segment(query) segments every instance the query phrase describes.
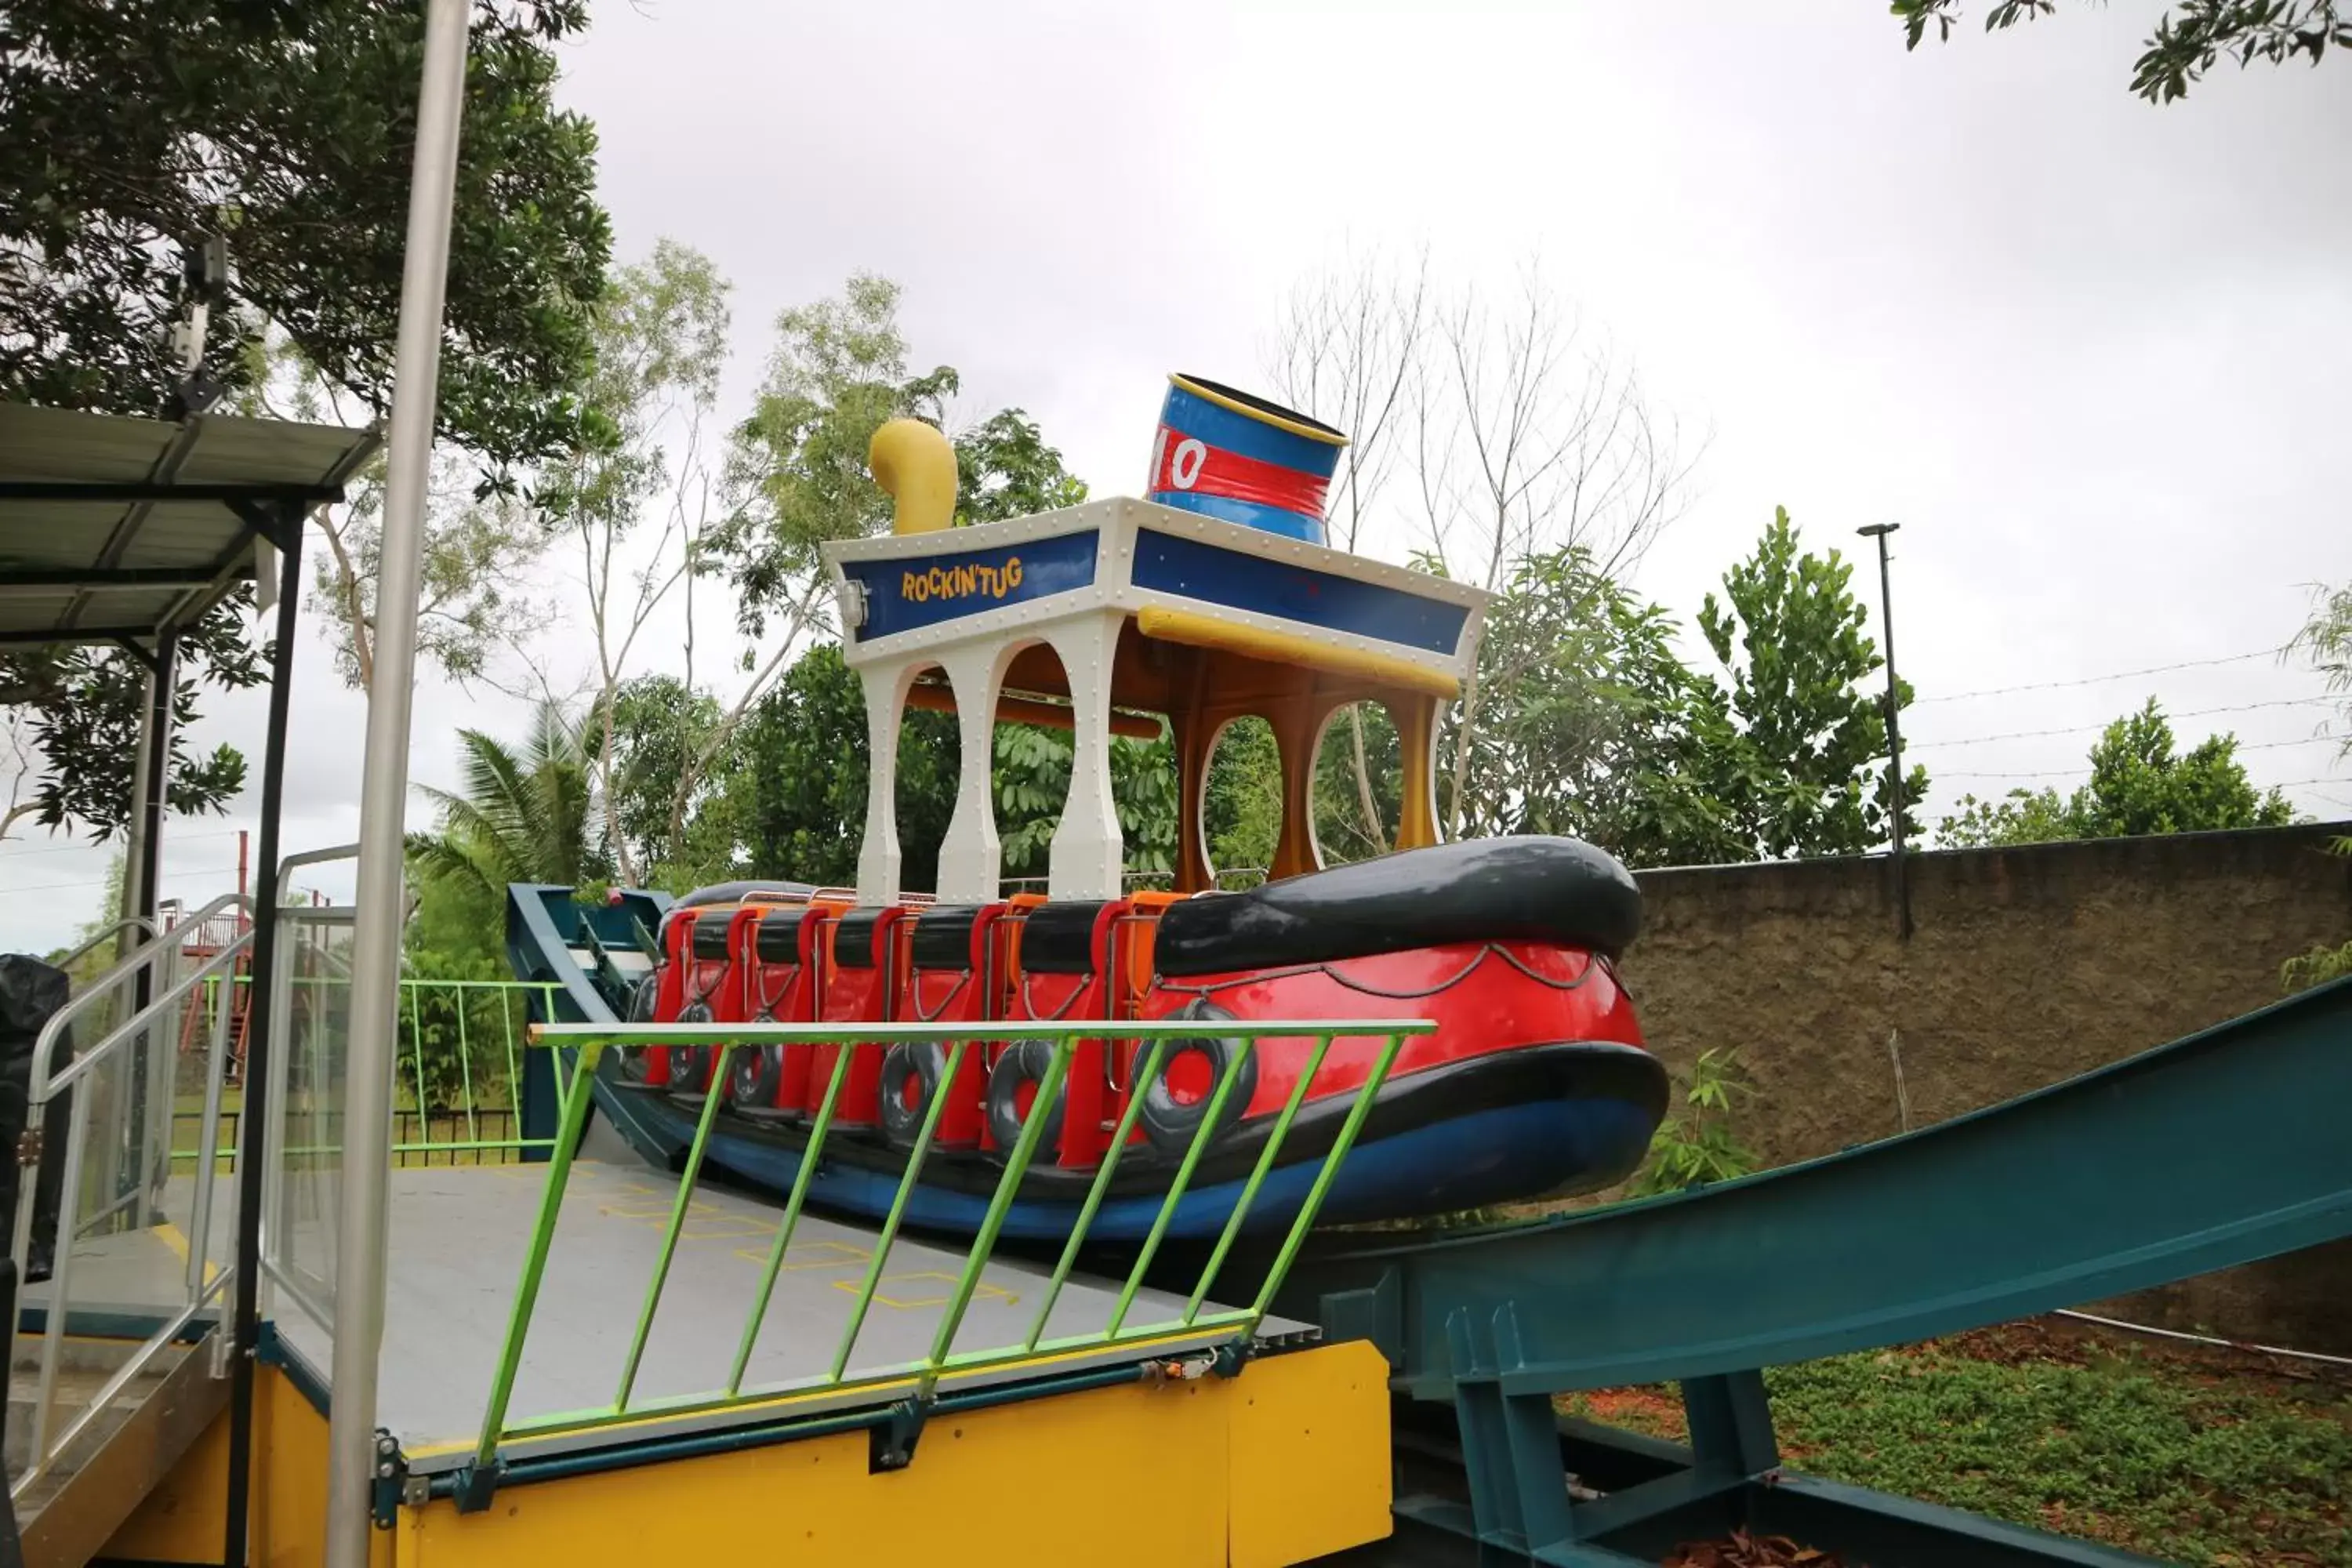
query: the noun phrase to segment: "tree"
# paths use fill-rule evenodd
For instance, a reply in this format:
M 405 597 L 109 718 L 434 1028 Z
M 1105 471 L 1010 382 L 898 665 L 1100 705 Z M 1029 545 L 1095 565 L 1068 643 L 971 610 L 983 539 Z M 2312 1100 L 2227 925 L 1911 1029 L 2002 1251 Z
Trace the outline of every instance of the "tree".
M 750 875 L 840 886 L 854 885 L 866 811 L 870 753 L 861 684 L 829 641 L 808 648 L 754 707 L 741 731 L 728 784 Z M 896 801 L 905 886 L 924 890 L 935 885 L 938 850 L 953 805 L 960 734 L 954 716 L 911 708 L 904 715 L 899 739 Z
M 179 370 L 157 347 L 176 310 L 180 244 L 204 233 L 226 234 L 236 274 L 233 300 L 212 317 L 210 372 L 232 386 L 250 380 L 258 362 L 247 351 L 274 322 L 327 377 L 379 413 L 388 408 L 423 37 L 423 10 L 402 0 L 317 0 L 302 5 L 221 5 L 209 0 L 16 0 L 0 78 L 0 241 L 13 265 L 0 271 L 0 390 L 26 402 L 127 413 L 157 413 L 172 398 Z M 607 219 L 593 199 L 595 134 L 585 118 L 555 107 L 556 43 L 585 26 L 585 0 L 517 0 L 477 7 L 468 57 L 439 390 L 443 434 L 496 464 L 526 464 L 574 445 L 580 434 L 573 391 L 590 360 L 585 308 L 597 296 L 609 245 Z
M 991 778 L 1006 878 L 1044 879 L 1048 871 L 1050 847 L 1068 793 L 1074 747 L 1067 731 L 1026 724 L 997 725 Z M 1177 791 L 1173 747 L 1165 733 L 1155 741 L 1114 736 L 1110 748 L 1113 796 L 1122 836 L 1125 869 L 1133 876 L 1165 876 L 1173 869 L 1177 837 Z
M 2352 584 L 2315 590 L 2310 619 L 2289 646 L 2289 654 L 2300 654 L 2323 679 L 2329 693 L 2341 700 L 2342 738 L 2347 750 L 2352 750 Z
M 465 454 L 446 447 L 435 452 L 421 542 L 416 656 L 462 685 L 497 682 L 491 667 L 499 652 L 546 626 L 548 609 L 531 591 L 524 573 L 543 555 L 550 536 L 531 509 L 513 496 L 479 491 L 479 469 Z M 311 607 L 328 614 L 339 672 L 346 685 L 365 690 L 373 680 L 377 584 L 380 573 L 383 468 L 379 462 L 362 476 L 348 503 L 322 510 L 316 531 L 328 549 L 313 561 Z
M 491 673 L 495 655 L 546 624 L 546 607 L 527 586 L 525 574 L 544 552 L 551 537 L 542 519 L 472 454 L 445 441 L 434 449 L 422 531 L 417 635 L 417 656 L 461 684 L 499 683 Z M 380 453 L 348 481 L 346 500 L 313 510 L 310 531 L 326 548 L 313 556 L 310 605 L 334 645 L 337 670 L 346 685 L 363 690 L 372 683 L 386 457 Z M 352 426 L 365 423 L 370 414 L 352 395 L 325 377 L 285 332 L 273 327 L 248 351 L 256 367 L 250 382 L 232 392 L 226 406 L 237 413 Z
M 707 691 L 689 689 L 679 677 L 650 673 L 625 681 L 612 693 L 612 721 L 607 727 L 601 713 L 592 721 L 591 731 L 600 737 L 610 729 L 614 759 L 606 820 L 622 837 L 614 852 L 615 863 L 634 866 L 645 884 L 683 891 L 700 883 L 724 879 L 734 861 L 735 847 L 722 778 L 703 777 L 689 798 L 683 825 L 676 816 L 676 784 L 692 755 L 722 717 L 719 700 Z
M 2352 755 L 2352 584 L 2316 591 L 2310 620 L 2291 645 L 2291 651 L 2302 654 L 2324 678 L 2328 692 L 2341 700 L 2340 729 L 2343 743 L 2338 755 Z M 2318 946 L 2284 966 L 2283 981 L 2292 990 L 2352 975 L 2352 940 L 2337 947 Z M 2338 855 L 2352 856 L 2352 836 L 2339 836 L 2331 840 L 2331 848 Z
M 744 684 L 691 725 L 692 739 L 624 784 L 619 735 L 600 735 L 595 760 L 609 813 L 667 778 L 669 815 L 659 842 L 685 854 L 706 804 L 759 799 L 729 832 L 751 835 L 754 863 L 779 853 L 840 873 L 840 842 L 803 812 L 831 786 L 753 796 L 712 785 L 739 731 L 825 623 L 829 606 L 817 546 L 874 532 L 887 522 L 887 501 L 866 470 L 867 443 L 884 419 L 912 413 L 939 423 L 958 380 L 950 367 L 910 376 L 896 315 L 898 289 L 884 279 L 854 275 L 841 297 L 786 310 L 778 319 L 778 345 L 751 414 L 730 431 L 722 464 L 705 455 L 726 332 L 725 284 L 699 254 L 665 241 L 646 267 L 625 271 L 599 321 L 604 352 L 592 404 L 605 409 L 620 438 L 583 470 L 563 499 L 581 537 L 599 655 L 597 714 L 610 714 L 638 636 L 674 588 L 683 595 L 685 673 L 677 692 L 695 691 L 695 592 L 698 579 L 724 573 L 737 590 L 738 627 L 764 646 L 748 657 Z M 1076 504 L 1087 492 L 1024 412 L 1005 408 L 954 438 L 960 473 L 959 523 L 982 522 Z M 621 543 L 658 493 L 666 521 L 652 544 L 635 547 L 656 563 L 631 576 L 616 568 Z M 637 880 L 654 868 L 635 859 L 643 837 L 615 818 L 607 826 L 625 876 Z M 902 768 L 901 799 L 924 825 L 907 840 L 915 847 L 929 830 L 911 779 L 939 764 L 937 747 Z M 681 872 L 733 854 L 713 818 Z M 935 837 L 904 861 L 908 886 L 927 885 Z M 807 684 L 776 709 L 782 715 L 816 695 Z M 932 716 L 908 721 L 927 736 L 941 733 Z
M 1348 430 L 1328 504 L 1331 537 L 1356 551 L 1384 527 L 1421 536 L 1425 567 L 1500 594 L 1528 558 L 1578 550 L 1598 582 L 1622 575 L 1678 512 L 1696 457 L 1684 451 L 1677 425 L 1652 409 L 1636 374 L 1590 337 L 1529 267 L 1515 296 L 1497 300 L 1476 288 L 1433 281 L 1425 255 L 1396 267 L 1375 256 L 1310 279 L 1291 296 L 1268 365 L 1273 381 L 1291 405 Z M 1359 705 L 1345 712 L 1346 765 L 1318 762 L 1318 836 L 1335 858 L 1382 852 L 1392 840 L 1393 800 L 1383 803 L 1381 748 L 1391 743 L 1386 715 Z M 1483 654 L 1448 731 L 1457 741 L 1442 753 L 1439 814 L 1448 837 L 1467 832 L 1466 814 L 1490 789 L 1473 785 L 1465 772 L 1483 752 L 1475 731 L 1498 707 L 1479 698 L 1489 663 Z
M 2329 48 L 2352 47 L 2352 12 L 2342 12 L 2338 0 L 2186 0 L 2162 15 L 2135 65 L 2131 87 L 2134 93 L 2156 104 L 2179 100 L 2223 58 L 2234 58 L 2242 69 L 2258 59 L 2276 66 L 2305 55 L 2315 67 Z M 1906 48 L 1916 48 L 1932 25 L 1940 41 L 1948 39 L 1960 16 L 1960 0 L 1893 0 L 1892 12 L 1905 23 Z M 1995 0 L 1985 16 L 1986 31 L 2004 29 L 2055 11 L 2055 0 Z
M 590 677 L 593 770 L 606 815 L 604 831 L 625 880 L 641 882 L 644 875 L 617 816 L 624 793 L 617 781 L 616 695 L 631 673 L 639 639 L 675 592 L 685 598 L 682 690 L 695 689 L 694 587 L 719 521 L 710 443 L 730 323 L 729 284 L 700 252 L 663 238 L 646 260 L 617 270 L 596 301 L 590 321 L 596 358 L 583 397 L 603 436 L 548 474 L 537 501 L 550 529 L 575 542 L 594 667 Z M 706 763 L 756 691 L 755 688 L 676 757 L 664 842 L 678 843 Z M 648 542 L 642 532 L 652 511 L 659 528 Z
M 476 729 L 460 729 L 462 792 L 419 787 L 436 810 L 438 830 L 409 835 L 410 863 L 425 878 L 445 879 L 493 911 L 501 908 L 509 883 L 528 882 L 588 887 L 607 879 L 612 867 L 596 832 L 603 813 L 579 722 L 560 705 L 549 700 L 537 706 L 528 737 L 518 750 Z
M 1271 865 L 1279 837 L 1282 798 L 1279 745 L 1271 725 L 1263 718 L 1246 716 L 1234 721 L 1221 733 L 1212 756 L 1203 792 L 1202 826 L 1211 862 L 1222 879 L 1228 875 L 1254 871 L 1262 876 Z M 1324 795 L 1318 783 L 1318 808 L 1332 798 L 1353 805 L 1350 794 Z M 1345 808 L 1329 813 L 1337 818 L 1349 815 Z M 1380 711 L 1375 708 L 1368 719 L 1376 724 Z M 1392 802 L 1387 810 L 1393 818 Z
M 403 0 L 323 0 L 305 5 L 218 5 L 210 0 L 22 0 L 7 11 L 0 79 L 0 396 L 42 405 L 149 416 L 163 413 L 182 376 L 162 341 L 179 310 L 180 245 L 210 232 L 228 237 L 234 275 L 231 296 L 212 310 L 205 373 L 233 393 L 268 375 L 265 335 L 280 331 L 327 380 L 379 416 L 388 405 L 408 193 L 404 176 L 413 146 L 423 11 Z M 605 216 L 593 198 L 594 132 L 586 120 L 554 107 L 555 42 L 585 25 L 581 0 L 521 0 L 478 9 L 470 47 L 439 398 L 443 434 L 500 473 L 569 447 L 584 435 L 572 391 L 588 361 L 583 310 L 598 290 L 609 244 Z M 37 708 L 48 818 L 119 827 L 142 672 L 127 654 L 83 651 L 0 658 L 0 702 Z M 230 609 L 194 628 L 199 681 L 236 686 L 231 672 L 258 668 Z M 243 780 L 243 759 L 224 750 L 174 782 L 175 809 L 220 809 Z
M 1429 372 L 1415 405 L 1412 467 L 1428 559 L 1443 573 L 1497 592 L 1524 558 L 1565 550 L 1581 551 L 1595 580 L 1611 581 L 1635 563 L 1659 531 L 1678 514 L 1694 458 L 1684 456 L 1676 426 L 1653 413 L 1635 374 L 1591 343 L 1529 269 L 1517 299 L 1499 310 L 1475 289 L 1458 290 L 1434 314 Z M 1467 778 L 1481 712 L 1475 672 L 1464 694 L 1444 812 L 1447 837 L 1460 837 L 1472 794 Z
M 866 470 L 867 447 L 875 430 L 892 417 L 909 416 L 941 424 L 943 401 L 957 389 L 956 373 L 944 365 L 919 377 L 908 373 L 908 349 L 897 321 L 898 285 L 862 272 L 852 277 L 840 298 L 785 310 L 776 321 L 778 341 L 751 412 L 733 431 L 726 472 L 735 506 L 714 546 L 740 594 L 739 618 L 746 634 L 760 637 L 776 614 L 804 622 L 822 585 L 817 547 L 831 541 L 868 536 L 887 527 L 890 503 Z
M 1087 495 L 1087 486 L 1065 469 L 1059 451 L 1045 443 L 1039 426 L 1018 408 L 1004 409 L 956 437 L 954 445 L 960 472 L 955 521 L 959 525 L 979 524 L 1060 510 L 1082 503 Z
M 1738 743 L 1716 686 L 1687 669 L 1673 647 L 1674 622 L 1661 607 L 1643 602 L 1599 572 L 1587 551 L 1570 548 L 1524 557 L 1489 614 L 1474 694 L 1440 727 L 1439 753 L 1460 791 L 1451 812 L 1472 836 L 1525 833 L 1574 834 L 1639 865 L 1750 858 L 1727 804 L 1714 793 L 1731 771 L 1719 759 Z
M 24 707 L 0 707 L 0 747 L 5 747 L 5 758 L 0 764 L 7 778 L 7 797 L 0 805 L 0 840 L 5 840 L 19 821 L 35 816 L 41 809 L 37 795 L 38 765 L 32 731 L 34 714 Z
M 1893 809 L 1883 766 L 1888 735 L 1884 699 L 1866 694 L 1860 684 L 1884 666 L 1865 632 L 1866 608 L 1850 589 L 1851 568 L 1833 548 L 1825 558 L 1801 552 L 1798 530 L 1781 507 L 1751 555 L 1725 574 L 1723 600 L 1708 593 L 1698 616 L 1699 630 L 1731 679 L 1722 733 L 1714 736 L 1715 794 L 1728 809 L 1746 858 L 1860 854 L 1887 838 Z M 1919 831 L 1908 814 L 1925 797 L 1928 775 L 1916 765 L 1903 784 L 1906 832 Z M 1896 702 L 1907 707 L 1912 694 L 1907 682 L 1897 685 Z
M 1964 795 L 1959 815 L 1943 819 L 1938 837 L 1948 846 L 1973 847 L 2283 826 L 2294 821 L 2294 808 L 2279 790 L 2258 791 L 2237 759 L 2234 735 L 2213 735 L 2185 753 L 2177 753 L 2174 733 L 2158 701 L 2151 697 L 2142 709 L 2112 721 L 2089 752 L 2090 779 L 2062 802 L 2055 790 L 2015 791 L 1997 805 Z
M 127 831 L 133 816 L 132 792 L 145 698 L 145 668 L 121 653 L 73 645 L 0 661 L 0 707 L 10 708 L 12 724 L 22 722 L 40 767 L 29 798 L 35 822 L 52 830 L 84 828 L 101 840 Z M 271 648 L 256 649 L 247 637 L 242 617 L 251 613 L 250 591 L 241 588 L 200 619 L 178 642 L 166 806 L 177 814 L 225 813 L 244 786 L 247 763 L 240 752 L 224 744 L 198 756 L 184 738 L 198 714 L 198 689 L 207 684 L 235 690 L 266 679 Z
M 1349 444 L 1341 448 L 1327 505 L 1328 537 L 1339 547 L 1355 552 L 1406 447 L 1402 439 L 1426 384 L 1423 360 L 1429 317 L 1427 260 L 1423 256 L 1409 275 L 1388 279 L 1376 257 L 1355 268 L 1312 278 L 1297 289 L 1287 306 L 1270 368 L 1276 389 L 1292 407 L 1310 412 L 1349 433 Z M 1371 855 L 1387 849 L 1392 830 L 1381 818 L 1370 755 L 1364 704 L 1347 709 L 1348 768 L 1354 811 L 1336 813 L 1318 824 L 1334 844 L 1360 841 Z

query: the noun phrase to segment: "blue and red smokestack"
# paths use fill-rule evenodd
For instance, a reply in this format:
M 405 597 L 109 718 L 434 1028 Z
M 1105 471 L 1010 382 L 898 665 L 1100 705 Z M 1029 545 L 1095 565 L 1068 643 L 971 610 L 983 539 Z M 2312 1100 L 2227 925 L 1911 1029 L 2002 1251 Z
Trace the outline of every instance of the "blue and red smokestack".
M 1324 521 L 1328 484 L 1347 436 L 1306 416 L 1201 377 L 1172 374 L 1155 441 L 1146 498 L 1151 501 L 1318 544 L 1326 542 Z

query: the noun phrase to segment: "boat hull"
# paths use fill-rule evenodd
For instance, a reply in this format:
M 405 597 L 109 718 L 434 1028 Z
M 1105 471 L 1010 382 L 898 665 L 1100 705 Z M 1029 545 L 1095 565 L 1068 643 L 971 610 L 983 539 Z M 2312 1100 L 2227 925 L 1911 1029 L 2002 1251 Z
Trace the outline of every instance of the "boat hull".
M 1594 1190 L 1623 1178 L 1640 1163 L 1663 1110 L 1668 1087 L 1663 1068 L 1643 1049 L 1614 1041 L 1575 1041 L 1522 1047 L 1395 1079 L 1382 1088 L 1324 1198 L 1318 1224 L 1345 1224 L 1454 1212 L 1496 1203 Z M 902 1180 L 904 1153 L 871 1133 L 845 1128 L 829 1134 L 806 1200 L 821 1209 L 869 1220 L 889 1214 Z M 700 1098 L 628 1083 L 611 1062 L 593 1080 L 597 1108 L 645 1158 L 675 1169 L 682 1161 L 701 1114 Z M 1246 1211 L 1244 1233 L 1279 1231 L 1298 1216 L 1348 1110 L 1345 1098 L 1304 1109 Z M 781 1195 L 793 1185 L 805 1155 L 804 1130 L 783 1120 L 751 1118 L 726 1107 L 714 1119 L 705 1163 L 740 1182 Z M 968 1235 L 978 1228 L 1002 1175 L 1002 1162 L 975 1151 L 932 1152 L 901 1216 L 903 1224 L 928 1231 Z M 1172 1238 L 1213 1237 L 1226 1226 L 1264 1148 L 1269 1119 L 1255 1118 L 1232 1127 L 1201 1165 L 1167 1228 Z M 1173 1163 L 1139 1146 L 1126 1154 L 1088 1233 L 1102 1243 L 1141 1240 L 1162 1210 Z M 1094 1173 L 1041 1166 L 1027 1173 L 1004 1222 L 1003 1235 L 1024 1240 L 1061 1240 L 1072 1230 Z

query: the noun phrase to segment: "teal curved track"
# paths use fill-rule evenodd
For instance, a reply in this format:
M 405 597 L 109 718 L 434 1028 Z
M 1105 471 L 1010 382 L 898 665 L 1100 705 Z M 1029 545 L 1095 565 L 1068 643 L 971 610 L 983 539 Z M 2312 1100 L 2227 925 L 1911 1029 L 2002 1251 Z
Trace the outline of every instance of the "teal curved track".
M 1559 1392 L 1753 1369 L 1957 1332 L 2155 1286 L 2352 1235 L 2352 981 L 2338 982 L 2050 1088 L 1927 1129 L 1801 1164 L 1671 1197 L 1403 1244 L 1321 1247 L 1294 1268 L 1283 1304 L 1293 1313 L 1339 1295 L 1341 1312 L 1370 1311 L 1413 1394 L 1444 1397 L 1451 1387 L 1444 1325 L 1453 1313 L 1512 1305 L 1519 1344 L 1503 1390 Z

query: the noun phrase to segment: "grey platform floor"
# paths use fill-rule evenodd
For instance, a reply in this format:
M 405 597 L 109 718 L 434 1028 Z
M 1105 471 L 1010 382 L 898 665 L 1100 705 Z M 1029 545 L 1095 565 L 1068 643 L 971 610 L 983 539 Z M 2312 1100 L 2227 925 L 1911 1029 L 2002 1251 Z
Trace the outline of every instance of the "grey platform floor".
M 378 1425 L 395 1434 L 417 1470 L 464 1462 L 480 1428 L 548 1168 L 533 1165 L 406 1168 L 393 1173 L 386 1326 L 379 1373 Z M 634 1162 L 584 1156 L 574 1163 L 509 1407 L 509 1425 L 611 1406 L 670 1215 L 677 1179 Z M 782 1217 L 778 1206 L 705 1185 L 693 1196 L 629 1403 L 705 1396 L 723 1389 Z M 838 1353 L 877 1238 L 874 1232 L 807 1214 L 796 1230 L 746 1372 L 746 1391 L 824 1382 Z M 962 1249 L 899 1237 L 889 1252 L 845 1368 L 850 1379 L 926 1357 L 963 1265 Z M 77 1248 L 70 1290 L 77 1309 L 170 1305 L 184 1300 L 185 1232 L 161 1228 L 86 1240 Z M 1019 1346 L 1035 1321 L 1050 1271 L 1021 1261 L 990 1263 L 953 1342 L 958 1352 Z M 1097 1332 L 1109 1321 L 1118 1283 L 1074 1274 L 1055 1302 L 1044 1338 Z M 322 1377 L 332 1363 L 330 1333 L 281 1294 L 274 1315 L 280 1339 Z M 1139 1359 L 1228 1337 L 1230 1329 L 1064 1356 L 1055 1370 Z M 1182 1299 L 1142 1290 L 1127 1317 L 1128 1332 L 1181 1319 Z M 1036 1374 L 1036 1366 L 964 1374 L 965 1384 Z M 184 1226 L 184 1184 L 175 1180 L 164 1205 Z M 1260 1334 L 1281 1338 L 1310 1331 L 1294 1322 L 1268 1321 Z M 811 1409 L 856 1402 L 836 1393 L 810 1397 Z M 225 1253 L 227 1221 L 216 1218 L 213 1255 Z M 327 1250 L 298 1236 L 297 1251 L 324 1258 Z M 679 1418 L 699 1428 L 724 1417 Z

